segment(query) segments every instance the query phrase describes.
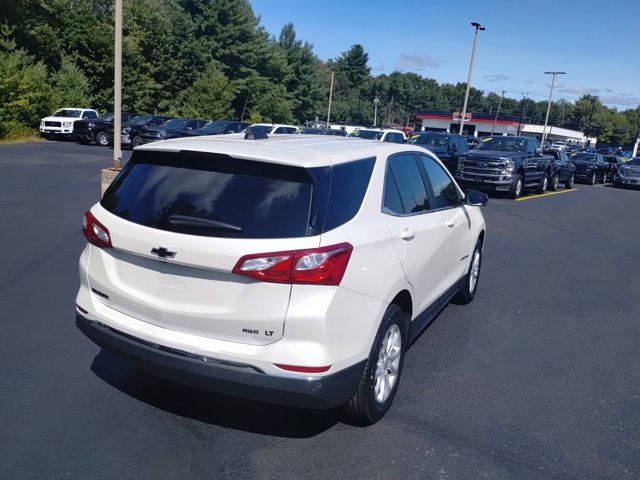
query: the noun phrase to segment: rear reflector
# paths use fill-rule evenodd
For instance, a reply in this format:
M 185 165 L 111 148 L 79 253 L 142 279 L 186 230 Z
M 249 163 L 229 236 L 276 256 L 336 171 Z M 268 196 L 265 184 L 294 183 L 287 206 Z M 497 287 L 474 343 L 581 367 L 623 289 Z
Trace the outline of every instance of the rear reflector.
M 82 226 L 83 234 L 91 244 L 101 248 L 112 248 L 112 245 L 108 229 L 98 221 L 90 211 L 86 211 L 84 216 Z
M 233 269 L 233 273 L 266 282 L 292 284 L 300 284 L 339 285 L 345 273 L 353 248 L 348 242 L 314 249 L 296 250 L 246 255 L 240 258 Z
M 76 308 L 82 313 L 84 314 L 88 314 L 88 311 L 76 304 Z
M 303 373 L 325 373 L 332 367 L 330 366 L 313 367 L 297 366 L 281 364 L 273 364 L 277 367 L 283 370 L 292 372 Z

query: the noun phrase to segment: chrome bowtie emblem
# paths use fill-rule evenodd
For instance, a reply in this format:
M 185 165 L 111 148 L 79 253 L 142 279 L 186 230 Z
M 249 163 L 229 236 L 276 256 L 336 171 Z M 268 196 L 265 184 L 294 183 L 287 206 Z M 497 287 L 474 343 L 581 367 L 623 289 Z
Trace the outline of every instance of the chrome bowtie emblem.
M 171 258 L 175 257 L 176 253 L 177 252 L 170 251 L 163 247 L 158 247 L 160 248 L 152 248 L 151 253 L 156 255 L 160 257 L 161 258 Z

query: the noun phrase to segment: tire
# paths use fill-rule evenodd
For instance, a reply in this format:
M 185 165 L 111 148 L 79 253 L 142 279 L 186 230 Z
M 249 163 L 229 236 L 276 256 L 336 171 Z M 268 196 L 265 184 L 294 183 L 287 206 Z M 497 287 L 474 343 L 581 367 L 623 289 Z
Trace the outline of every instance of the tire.
M 470 265 L 467 273 L 462 280 L 460 289 L 456 295 L 452 300 L 452 303 L 460 305 L 465 305 L 471 302 L 475 296 L 480 276 L 482 261 L 482 245 L 479 239 L 475 246 L 471 259 Z
M 603 175 L 601 183 L 603 184 L 603 185 L 607 183 L 607 174 L 606 171 Z
M 575 181 L 575 176 L 572 174 L 569 179 L 565 182 L 565 189 L 572 189 L 574 185 Z
M 622 182 L 615 182 L 614 185 L 615 188 L 621 188 L 623 187 L 621 183 Z
M 517 175 L 516 180 L 517 181 L 513 182 L 509 189 L 508 194 L 509 198 L 514 199 L 515 199 L 519 198 L 522 192 L 523 182 L 522 184 L 522 179 L 521 175 Z
M 141 143 L 141 138 L 138 136 L 136 136 L 132 139 L 131 146 L 132 149 L 140 145 Z
M 536 189 L 536 193 L 541 194 L 543 194 L 547 189 L 548 183 L 548 179 L 546 175 L 545 173 Z
M 104 147 L 108 146 L 109 140 L 107 135 L 106 132 L 99 132 L 95 137 L 95 141 L 96 145 Z
M 559 183 L 559 177 L 558 175 L 554 175 L 551 180 L 549 184 L 548 189 L 550 191 L 556 191 L 558 187 Z
M 591 185 L 595 185 L 596 181 L 596 174 L 597 173 L 593 172 L 591 177 L 589 181 L 590 186 Z
M 382 418 L 388 410 L 392 403 L 396 393 L 401 375 L 407 343 L 408 335 L 404 312 L 396 304 L 391 304 L 386 311 L 374 340 L 370 353 L 354 396 L 345 404 L 340 407 L 341 419 L 347 423 L 362 426 L 372 425 Z M 388 390 L 381 388 L 376 389 L 376 385 L 382 386 L 389 384 L 379 381 L 383 378 L 393 379 L 393 383 Z M 386 355 L 382 350 L 385 345 L 394 345 L 393 356 Z M 389 372 L 395 370 L 395 378 Z

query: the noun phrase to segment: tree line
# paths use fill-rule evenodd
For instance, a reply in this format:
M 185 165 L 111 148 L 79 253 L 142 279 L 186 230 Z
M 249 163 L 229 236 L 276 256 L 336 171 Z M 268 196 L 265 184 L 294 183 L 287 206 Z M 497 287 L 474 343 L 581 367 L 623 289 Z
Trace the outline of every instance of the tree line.
M 285 25 L 277 37 L 269 36 L 247 0 L 125 0 L 123 16 L 123 111 L 158 113 L 213 119 L 229 118 L 302 124 L 315 118 L 326 119 L 331 71 L 335 75 L 331 119 L 335 123 L 372 124 L 374 114 L 374 99 L 378 97 L 378 123 L 414 126 L 416 110 L 460 111 L 466 84 L 447 84 L 413 73 L 394 72 L 388 75 L 372 75 L 367 53 L 361 45 L 353 45 L 336 58 L 323 61 L 314 53 L 313 46 L 297 37 L 293 24 Z M 63 106 L 94 107 L 103 112 L 113 109 L 113 0 L 0 0 L 0 138 L 17 134 L 37 127 L 40 118 Z M 574 103 L 563 100 L 552 103 L 550 124 L 584 131 L 604 142 L 624 145 L 632 143 L 640 126 L 640 107 L 621 112 L 603 105 L 596 96 L 585 95 Z M 522 116 L 526 122 L 543 123 L 547 102 L 525 98 L 518 100 L 471 88 L 468 110 L 475 112 L 508 114 Z

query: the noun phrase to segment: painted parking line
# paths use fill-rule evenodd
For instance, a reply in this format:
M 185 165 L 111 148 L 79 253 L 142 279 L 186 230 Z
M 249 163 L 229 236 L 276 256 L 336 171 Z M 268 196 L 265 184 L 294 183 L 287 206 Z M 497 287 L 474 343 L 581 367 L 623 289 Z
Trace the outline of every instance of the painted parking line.
M 580 189 L 567 189 L 565 190 L 559 191 L 546 193 L 542 194 L 533 195 L 516 199 L 517 202 L 529 200 L 536 199 L 548 196 L 556 195 L 578 191 Z

